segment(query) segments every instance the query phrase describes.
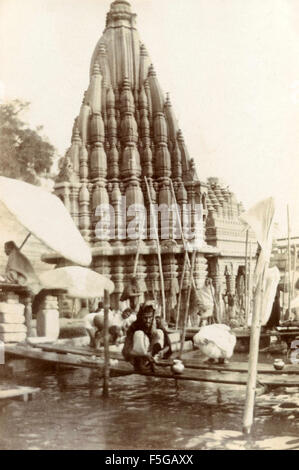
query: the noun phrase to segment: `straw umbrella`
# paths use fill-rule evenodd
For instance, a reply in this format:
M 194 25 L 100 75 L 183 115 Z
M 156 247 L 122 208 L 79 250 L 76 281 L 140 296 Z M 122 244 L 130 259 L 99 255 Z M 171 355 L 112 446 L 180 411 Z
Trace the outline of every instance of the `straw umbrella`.
M 91 251 L 78 230 L 66 208 L 58 197 L 39 187 L 37 187 L 25 182 L 0 176 L 0 214 L 7 213 L 16 224 L 16 227 L 21 226 L 29 231 L 27 236 L 21 246 L 22 247 L 32 233 L 38 239 L 47 247 L 54 251 L 64 258 L 76 264 L 85 266 L 89 266 L 92 260 Z M 25 310 L 27 329 L 27 335 L 30 336 L 32 315 L 31 297 L 29 291 L 25 296 Z M 0 225 L 4 233 L 6 226 L 6 216 L 0 219 Z
M 89 299 L 104 296 L 104 358 L 105 362 L 104 371 L 103 396 L 108 396 L 109 392 L 109 378 L 110 374 L 109 359 L 109 345 L 108 318 L 110 303 L 110 295 L 114 289 L 114 283 L 104 276 L 87 268 L 76 266 L 71 266 L 67 267 L 59 268 L 41 274 L 40 279 L 42 284 L 45 289 L 65 289 L 69 297 Z
M 53 250 L 66 259 L 76 264 L 84 266 L 89 266 L 92 259 L 90 248 L 84 240 L 69 213 L 60 199 L 56 196 L 43 189 L 24 182 L 9 178 L 4 177 L 0 177 L 0 202 L 14 217 L 14 219 L 49 248 Z

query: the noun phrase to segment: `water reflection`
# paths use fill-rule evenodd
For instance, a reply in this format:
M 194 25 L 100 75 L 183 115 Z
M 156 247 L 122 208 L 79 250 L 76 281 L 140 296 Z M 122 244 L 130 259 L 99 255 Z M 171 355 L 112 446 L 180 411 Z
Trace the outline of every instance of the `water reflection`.
M 190 382 L 178 382 L 172 379 L 162 379 L 138 376 L 129 376 L 112 379 L 109 400 L 102 398 L 102 381 L 95 371 L 75 369 L 69 370 L 38 372 L 18 378 L 20 384 L 41 387 L 42 391 L 29 403 L 12 402 L 3 409 L 0 415 L 0 449 L 155 449 L 214 448 L 230 445 L 245 445 L 240 436 L 245 393 L 245 387 L 220 386 L 214 384 Z M 274 394 L 269 398 L 258 397 L 256 409 L 256 421 L 253 440 L 245 442 L 247 447 L 253 448 L 258 440 L 282 436 L 298 436 L 298 417 L 292 421 L 273 414 L 273 402 L 278 399 Z

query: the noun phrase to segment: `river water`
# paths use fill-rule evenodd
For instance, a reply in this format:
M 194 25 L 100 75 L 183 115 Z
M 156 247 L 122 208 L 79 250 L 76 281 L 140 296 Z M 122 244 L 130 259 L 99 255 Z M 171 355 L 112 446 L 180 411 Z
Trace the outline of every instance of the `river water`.
M 71 369 L 58 371 L 46 370 L 18 375 L 12 382 L 16 384 L 41 387 L 40 391 L 31 402 L 11 401 L 0 409 L 0 449 L 94 449 L 98 450 L 145 449 L 224 449 L 299 448 L 299 393 L 293 393 L 288 396 L 283 392 L 279 391 L 257 398 L 254 432 L 250 440 L 245 440 L 240 432 L 242 428 L 242 418 L 245 394 L 245 387 L 186 382 L 133 375 L 111 379 L 110 395 L 108 400 L 102 397 L 102 380 L 98 377 L 96 372 L 85 369 Z M 294 414 L 290 412 L 287 416 L 275 412 L 279 403 L 295 400 L 298 404 Z

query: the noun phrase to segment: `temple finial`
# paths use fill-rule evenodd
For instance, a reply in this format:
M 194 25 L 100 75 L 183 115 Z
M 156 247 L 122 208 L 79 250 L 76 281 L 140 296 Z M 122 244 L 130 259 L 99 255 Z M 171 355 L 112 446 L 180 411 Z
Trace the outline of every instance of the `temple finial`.
M 156 77 L 156 73 L 153 65 L 152 63 L 149 68 L 149 70 L 148 75 L 151 76 Z
M 172 106 L 171 104 L 170 97 L 170 93 L 168 92 L 167 91 L 166 96 L 165 106 L 171 107 Z
M 93 68 L 93 75 L 99 74 L 101 73 L 101 69 L 99 63 L 97 62 L 95 62 Z
M 140 49 L 140 55 L 145 56 L 149 55 L 147 53 L 147 52 L 146 48 L 144 44 L 141 44 Z

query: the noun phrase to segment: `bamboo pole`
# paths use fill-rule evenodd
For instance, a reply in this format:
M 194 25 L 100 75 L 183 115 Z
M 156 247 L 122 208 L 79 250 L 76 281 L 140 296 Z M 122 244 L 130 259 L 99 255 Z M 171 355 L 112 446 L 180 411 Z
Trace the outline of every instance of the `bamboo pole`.
M 252 271 L 251 266 L 252 268 L 252 262 L 251 258 L 252 254 L 252 244 L 253 243 L 249 242 L 249 267 L 248 286 L 248 290 L 247 288 L 248 296 L 248 301 L 247 310 L 245 313 L 245 326 L 248 327 L 248 322 L 249 316 L 251 309 L 251 305 L 252 285 Z
M 20 251 L 25 244 L 31 235 L 31 232 L 29 232 L 22 243 L 19 248 Z
M 288 204 L 287 206 L 287 214 L 288 234 L 288 272 L 289 276 L 288 283 L 288 291 L 289 289 L 288 296 L 288 316 L 290 319 L 291 313 L 291 268 L 291 261 L 290 242 L 290 230 L 291 232 L 290 225 L 289 206 Z
M 170 184 L 173 198 L 175 205 L 177 215 L 177 219 L 179 224 L 180 231 L 184 249 L 187 254 L 187 261 L 188 267 L 191 271 L 191 265 L 188 252 L 187 245 L 184 234 L 182 226 L 181 221 L 180 215 L 178 210 L 178 206 L 175 194 L 172 180 L 170 180 Z M 191 280 L 195 291 L 197 294 L 197 291 L 195 281 L 193 275 L 192 274 Z
M 177 201 L 174 189 L 172 180 L 170 180 L 170 184 L 172 193 L 173 200 L 174 200 L 176 210 L 177 218 L 179 225 L 181 236 L 185 253 L 183 272 L 181 280 L 181 284 L 177 308 L 176 329 L 178 329 L 178 323 L 181 305 L 182 289 L 184 276 L 185 272 L 184 269 L 186 270 L 185 262 L 186 262 L 190 271 L 192 285 L 194 289 L 195 295 L 198 296 L 197 292 L 197 288 L 195 282 L 192 270 L 191 269 L 191 265 L 189 257 L 188 249 L 184 234 L 183 228 L 182 227 L 181 218 L 179 213 Z
M 103 392 L 103 396 L 108 398 L 109 392 L 109 384 L 110 368 L 109 345 L 109 316 L 110 298 L 108 290 L 105 290 L 104 293 L 104 369 Z
M 293 269 L 292 286 L 292 296 L 294 299 L 295 291 L 295 281 L 296 277 L 297 263 L 297 248 L 295 243 L 294 246 L 294 262 Z
M 247 228 L 246 232 L 245 249 L 245 277 L 244 281 L 245 287 L 245 318 L 248 318 L 248 243 L 249 231 Z
M 135 277 L 137 272 L 138 262 L 142 244 L 142 237 L 144 225 L 145 217 L 143 217 L 141 227 L 141 229 L 139 233 L 138 244 L 135 259 L 133 273 L 133 277 Z
M 159 237 L 157 228 L 156 223 L 155 215 L 152 202 L 151 196 L 148 184 L 147 178 L 148 177 L 144 176 L 145 181 L 147 190 L 148 197 L 150 205 L 150 209 L 153 221 L 156 240 L 157 253 L 159 266 L 160 280 L 161 286 L 162 308 L 162 316 L 165 321 L 166 315 L 165 291 L 164 285 L 164 281 L 161 256 L 161 251 Z
M 286 256 L 285 265 L 284 277 L 283 286 L 283 299 L 282 316 L 281 320 L 284 321 L 285 319 L 285 299 L 287 275 L 287 270 L 288 260 Z
M 266 267 L 265 267 L 262 275 L 259 280 L 254 301 L 255 304 L 252 319 L 250 339 L 250 350 L 248 368 L 248 375 L 246 393 L 245 406 L 243 420 L 243 434 L 250 435 L 253 422 L 256 389 L 257 371 L 259 348 L 261 325 L 261 313 L 264 283 L 264 278 Z
M 190 302 L 191 291 L 192 287 L 192 283 L 190 281 L 188 288 L 187 296 L 186 309 L 184 314 L 183 325 L 183 329 L 181 337 L 181 342 L 180 349 L 179 358 L 181 358 L 183 351 L 185 339 L 186 331 L 186 327 L 188 318 Z M 196 250 L 192 251 L 191 268 L 190 275 L 193 275 L 194 267 L 195 266 Z
M 180 288 L 178 300 L 176 316 L 176 330 L 178 329 L 179 317 L 180 316 L 181 304 L 182 295 L 183 285 L 186 269 L 186 267 L 188 255 L 187 251 L 185 251 L 184 260 L 183 269 L 180 281 Z

